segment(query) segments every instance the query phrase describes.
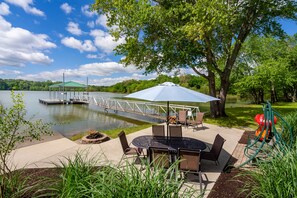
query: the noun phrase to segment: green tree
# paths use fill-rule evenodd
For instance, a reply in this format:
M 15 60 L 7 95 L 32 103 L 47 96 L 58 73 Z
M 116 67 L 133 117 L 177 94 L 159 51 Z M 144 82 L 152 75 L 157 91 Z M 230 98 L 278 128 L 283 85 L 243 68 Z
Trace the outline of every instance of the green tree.
M 289 55 L 290 50 L 293 46 L 290 41 L 290 38 L 283 39 L 279 39 L 268 36 L 270 37 L 253 36 L 246 42 L 244 47 L 242 51 L 242 56 L 244 56 L 245 60 L 249 60 L 245 63 L 248 72 L 236 83 L 237 91 L 242 94 L 242 93 L 246 92 L 252 95 L 255 103 L 262 103 L 264 100 L 264 93 L 265 91 L 269 92 L 271 102 L 279 101 L 279 97 L 282 92 L 286 98 L 288 88 L 289 90 L 296 82 L 296 72 L 291 68 L 293 64 L 289 61 L 293 60 Z
M 159 0 L 155 1 L 149 0 L 130 1 L 114 0 L 96 0 L 92 8 L 107 16 L 107 23 L 111 28 L 112 35 L 117 39 L 124 37 L 126 42 L 120 45 L 116 49 L 117 54 L 126 55 L 122 61 L 125 65 L 134 64 L 140 69 L 144 68 L 146 72 L 163 71 L 167 72 L 179 68 L 192 68 L 198 75 L 202 76 L 208 80 L 210 95 L 216 96 L 216 76 L 218 77 L 220 86 L 219 91 L 220 102 L 211 102 L 211 114 L 213 117 L 218 116 L 226 116 L 225 109 L 226 96 L 230 87 L 230 76 L 233 69 L 242 46 L 248 36 L 253 32 L 259 34 L 273 33 L 278 34 L 283 33 L 281 26 L 277 20 L 280 18 L 296 19 L 296 12 L 297 6 L 295 1 L 289 0 L 216 0 L 209 1 L 201 0 L 188 0 L 184 1 L 176 0 Z

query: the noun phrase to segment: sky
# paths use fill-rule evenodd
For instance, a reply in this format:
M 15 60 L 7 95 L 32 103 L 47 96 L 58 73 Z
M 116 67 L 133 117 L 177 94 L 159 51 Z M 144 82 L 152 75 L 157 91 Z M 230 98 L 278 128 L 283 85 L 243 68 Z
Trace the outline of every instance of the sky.
M 156 73 L 143 75 L 144 70 L 137 70 L 134 66 L 123 67 L 119 62 L 122 57 L 114 54 L 113 49 L 119 44 L 123 42 L 122 39 L 115 41 L 108 32 L 108 28 L 106 25 L 106 17 L 90 11 L 89 6 L 95 0 L 0 0 L 0 78 L 7 79 L 21 79 L 37 81 L 44 81 L 48 80 L 57 81 L 62 81 L 64 72 L 66 81 L 72 80 L 78 82 L 86 83 L 87 79 L 89 84 L 94 85 L 106 86 L 130 79 L 150 79 L 158 77 Z M 289 21 L 281 21 L 283 27 L 287 33 L 291 35 L 297 33 L 297 26 L 295 22 Z M 192 71 L 184 69 L 183 73 L 191 73 Z

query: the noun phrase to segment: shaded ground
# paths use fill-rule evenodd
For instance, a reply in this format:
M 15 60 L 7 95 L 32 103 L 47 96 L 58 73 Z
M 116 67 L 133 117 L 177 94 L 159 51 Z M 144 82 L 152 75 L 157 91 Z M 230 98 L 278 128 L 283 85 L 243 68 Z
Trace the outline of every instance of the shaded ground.
M 208 198 L 245 198 L 247 197 L 247 193 L 242 192 L 242 188 L 244 187 L 245 182 L 248 178 L 247 177 L 243 175 L 244 171 L 236 169 L 231 170 L 231 172 L 222 172 L 212 190 L 208 196 Z
M 243 174 L 246 172 L 243 170 L 232 168 L 234 169 L 228 169 L 230 168 L 226 167 L 224 172 L 220 175 L 213 188 L 208 197 L 209 198 L 244 198 L 248 197 L 246 191 L 245 194 L 242 190 L 243 186 L 244 187 L 245 183 L 249 178 Z M 254 138 L 255 131 L 245 131 L 242 136 L 238 143 L 243 144 L 247 144 L 248 140 Z M 231 166 L 238 160 L 231 156 L 230 160 L 226 165 Z

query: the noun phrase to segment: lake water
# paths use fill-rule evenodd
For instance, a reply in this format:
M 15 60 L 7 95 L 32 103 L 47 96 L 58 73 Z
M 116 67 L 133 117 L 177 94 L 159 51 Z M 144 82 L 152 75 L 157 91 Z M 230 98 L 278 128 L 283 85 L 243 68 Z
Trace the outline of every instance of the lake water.
M 59 124 L 52 126 L 53 130 L 60 133 L 66 137 L 71 137 L 71 136 L 91 129 L 100 130 L 106 130 L 110 129 L 131 127 L 142 123 L 136 120 L 123 117 L 108 113 L 109 114 L 104 113 L 100 108 L 94 105 L 46 105 L 39 103 L 39 99 L 45 99 L 49 98 L 49 92 L 35 91 L 15 91 L 15 93 L 24 93 L 24 101 L 26 106 L 27 114 L 28 119 L 34 116 L 33 120 L 34 119 L 41 119 L 45 122 L 57 123 Z M 11 92 L 9 91 L 0 91 L 0 102 L 4 107 L 8 107 L 12 105 L 12 101 L 10 96 Z M 106 98 L 119 97 L 123 96 L 123 94 L 119 94 L 100 92 L 91 92 L 90 95 L 92 97 L 102 97 Z

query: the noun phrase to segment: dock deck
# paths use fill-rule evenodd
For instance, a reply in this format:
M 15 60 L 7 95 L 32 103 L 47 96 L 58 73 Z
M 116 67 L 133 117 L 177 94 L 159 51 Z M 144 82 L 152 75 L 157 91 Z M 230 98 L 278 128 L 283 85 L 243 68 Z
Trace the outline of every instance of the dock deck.
M 69 104 L 89 104 L 89 102 L 88 101 L 78 100 L 66 100 L 50 99 L 39 99 L 39 102 L 46 105 L 54 105 Z

